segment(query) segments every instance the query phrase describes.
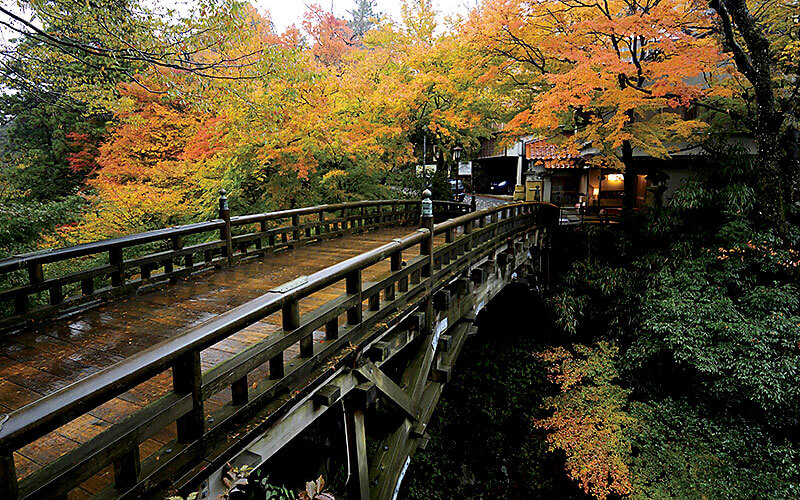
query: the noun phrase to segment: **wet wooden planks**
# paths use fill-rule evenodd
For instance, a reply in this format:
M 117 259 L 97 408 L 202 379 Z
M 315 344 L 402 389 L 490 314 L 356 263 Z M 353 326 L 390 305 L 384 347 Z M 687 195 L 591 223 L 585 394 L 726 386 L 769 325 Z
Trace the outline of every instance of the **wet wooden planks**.
M 159 342 L 176 335 L 301 275 L 307 275 L 409 233 L 414 228 L 396 227 L 344 237 L 269 255 L 264 258 L 188 279 L 159 290 L 111 303 L 70 320 L 53 320 L 21 334 L 0 340 L 0 412 L 11 411 Z M 14 457 L 19 477 L 23 477 L 76 447 L 169 391 L 172 383 L 170 372 L 165 372 L 21 449 Z M 279 329 L 281 315 L 275 314 L 204 350 L 201 358 L 202 368 L 206 370 Z M 305 298 L 300 305 L 301 313 L 309 312 L 344 292 L 344 282 Z M 113 479 L 113 472 L 108 468 L 71 493 L 70 498 L 85 498 L 100 490 Z M 143 443 L 139 448 L 143 459 L 176 436 L 173 424 Z M 206 413 L 211 413 L 230 400 L 230 390 L 225 390 L 206 401 Z M 385 261 L 366 270 L 362 279 L 369 281 L 389 271 L 389 262 Z M 250 374 L 251 382 L 269 374 L 265 364 Z M 294 345 L 286 353 L 287 360 L 299 355 L 299 345 Z M 324 334 L 315 331 L 315 341 L 322 341 Z M 409 250 L 408 258 L 417 254 Z

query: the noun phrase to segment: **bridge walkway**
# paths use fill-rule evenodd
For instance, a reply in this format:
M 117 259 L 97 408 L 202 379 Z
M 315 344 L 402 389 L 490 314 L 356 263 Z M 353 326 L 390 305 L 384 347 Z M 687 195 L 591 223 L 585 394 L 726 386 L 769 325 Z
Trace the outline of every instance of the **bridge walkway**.
M 367 251 L 413 231 L 410 226 L 394 226 L 323 241 L 294 249 L 287 249 L 241 264 L 203 273 L 153 291 L 118 300 L 69 318 L 50 320 L 13 336 L 0 337 L 0 413 L 10 412 L 162 341 L 180 334 L 218 315 L 265 293 L 277 286 Z M 20 479 L 58 458 L 172 390 L 172 374 L 166 371 L 15 452 L 14 461 Z M 280 313 L 276 313 L 202 351 L 201 360 L 203 372 L 281 328 Z M 87 498 L 100 491 L 113 481 L 113 467 L 109 466 L 69 494 L 69 498 Z M 174 423 L 139 445 L 142 460 L 175 438 L 176 428 Z M 312 310 L 344 293 L 344 282 L 337 287 L 324 288 L 301 303 L 301 314 Z M 205 410 L 207 416 L 232 399 L 229 388 L 207 400 Z M 389 261 L 383 261 L 365 270 L 364 279 L 369 281 L 389 272 Z M 267 377 L 269 370 L 267 363 L 253 371 L 253 378 Z M 299 345 L 287 350 L 287 362 L 299 355 Z M 315 332 L 315 341 L 324 342 L 324 332 Z M 444 242 L 444 236 L 437 236 L 436 243 Z

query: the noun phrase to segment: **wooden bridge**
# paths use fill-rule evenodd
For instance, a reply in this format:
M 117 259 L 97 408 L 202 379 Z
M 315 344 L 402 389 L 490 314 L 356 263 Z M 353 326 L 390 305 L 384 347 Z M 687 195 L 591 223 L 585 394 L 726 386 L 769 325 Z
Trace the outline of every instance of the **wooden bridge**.
M 232 218 L 223 194 L 218 220 L 143 233 L 59 250 L 22 255 L 0 261 L 0 271 L 17 284 L 0 291 L 5 308 L 0 337 L 0 496 L 3 500 L 57 498 L 161 498 L 168 490 L 219 492 L 226 464 L 258 466 L 271 458 L 333 406 L 345 410 L 348 458 L 357 495 L 363 499 L 392 499 L 415 450 L 427 441 L 426 426 L 479 310 L 502 288 L 517 277 L 546 277 L 550 228 L 558 223 L 558 208 L 544 203 L 518 203 L 472 212 L 462 203 L 432 202 L 438 225 L 419 201 L 403 200 L 345 203 Z M 391 409 L 368 434 L 381 445 L 368 457 L 365 418 L 376 401 Z

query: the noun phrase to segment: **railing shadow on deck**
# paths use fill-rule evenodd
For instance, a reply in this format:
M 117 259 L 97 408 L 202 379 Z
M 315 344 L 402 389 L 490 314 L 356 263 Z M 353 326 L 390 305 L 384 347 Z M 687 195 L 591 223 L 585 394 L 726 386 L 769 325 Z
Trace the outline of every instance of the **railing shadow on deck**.
M 377 248 L 281 286 L 207 322 L 55 392 L 11 413 L 0 431 L 0 499 L 66 498 L 68 492 L 113 463 L 115 483 L 100 496 L 136 499 L 154 493 L 190 471 L 209 456 L 224 460 L 236 446 L 229 437 L 256 415 L 266 415 L 244 433 L 252 433 L 281 415 L 293 398 L 312 389 L 313 384 L 345 363 L 346 355 L 380 333 L 405 312 L 418 308 L 438 287 L 496 249 L 500 243 L 538 227 L 558 225 L 558 208 L 542 203 L 516 203 L 468 213 L 434 226 L 432 230 L 425 227 Z M 132 388 L 171 369 L 173 390 L 45 467 L 18 482 L 12 453 Z M 283 329 L 202 373 L 200 362 L 201 351 L 260 320 L 280 311 Z M 168 454 L 155 454 L 142 462 L 138 445 L 173 422 L 177 422 L 177 437 Z M 345 280 L 346 293 L 301 317 L 298 310 L 301 299 Z M 233 400 L 206 420 L 203 401 L 230 387 Z M 362 271 L 389 258 L 391 272 L 377 282 L 362 283 Z M 299 342 L 301 362 L 287 368 L 283 351 Z M 249 382 L 248 374 L 263 363 L 269 363 L 269 378 Z M 324 328 L 326 339 L 322 344 L 313 342 L 313 332 Z M 433 237 L 444 233 L 446 243 L 433 249 Z M 419 252 L 412 256 L 403 254 L 418 245 Z M 296 219 L 291 231 L 303 231 Z M 246 221 L 261 222 L 257 215 Z M 321 213 L 316 207 L 308 213 Z M 341 326 L 339 316 L 347 317 Z M 292 397 L 277 397 L 291 392 Z
M 416 223 L 420 209 L 418 200 L 386 200 L 351 202 L 231 217 L 224 194 L 220 199 L 220 219 L 156 230 L 59 249 L 34 252 L 0 260 L 0 276 L 23 272 L 23 284 L 0 290 L 0 332 L 24 326 L 34 321 L 97 304 L 102 300 L 133 294 L 146 287 L 176 281 L 189 275 L 218 268 L 287 248 L 340 236 L 350 232 L 403 223 Z M 449 217 L 470 211 L 467 204 L 436 200 L 437 211 Z

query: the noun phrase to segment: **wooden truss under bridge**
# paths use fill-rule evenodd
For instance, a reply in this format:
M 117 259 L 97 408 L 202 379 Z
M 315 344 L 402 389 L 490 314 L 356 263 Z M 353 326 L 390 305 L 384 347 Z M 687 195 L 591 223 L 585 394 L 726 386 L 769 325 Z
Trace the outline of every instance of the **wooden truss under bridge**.
M 472 324 L 479 310 L 520 272 L 546 272 L 550 229 L 558 223 L 558 209 L 549 204 L 519 203 L 460 215 L 434 226 L 431 218 L 422 218 L 423 228 L 306 276 L 299 277 L 180 334 L 152 346 L 9 413 L 0 430 L 0 499 L 73 498 L 92 477 L 113 469 L 113 483 L 94 493 L 97 498 L 153 498 L 176 486 L 184 494 L 202 487 L 220 489 L 220 476 L 227 463 L 262 464 L 341 400 L 347 411 L 350 457 L 360 498 L 391 499 L 412 454 L 426 439 L 425 429 L 464 342 L 475 329 Z M 171 380 L 170 391 L 22 479 L 17 473 L 18 451 L 133 389 L 163 377 Z M 270 214 L 244 217 L 248 224 L 260 224 L 260 231 L 239 235 L 238 257 L 264 254 L 270 246 L 302 244 L 326 233 L 378 224 L 397 223 L 419 213 L 417 201 L 386 213 L 385 205 L 396 207 L 398 202 L 381 202 L 351 214 L 346 206 L 334 222 L 325 215 L 328 207 L 309 208 L 317 223 L 303 222 L 299 213 L 281 214 L 292 219 L 291 226 L 272 228 L 262 223 Z M 281 327 L 203 372 L 201 361 L 204 352 L 258 323 L 273 318 Z M 396 407 L 399 423 L 384 438 L 375 455 L 367 457 L 365 411 L 377 397 Z M 181 242 L 155 257 L 136 257 L 135 265 L 163 265 L 162 280 L 181 270 L 190 275 L 198 264 L 188 256 L 208 250 L 197 242 L 190 251 Z M 223 216 L 213 229 L 219 230 L 218 256 L 205 254 L 202 263 L 214 266 L 214 258 L 234 263 L 237 250 L 231 230 L 233 219 Z M 111 290 L 154 279 L 153 271 L 136 276 L 122 272 L 130 262 L 108 247 L 110 259 Z M 142 460 L 141 445 L 171 426 L 175 437 Z M 23 255 L 20 266 L 29 270 L 31 287 L 48 280 Z M 343 291 L 311 309 L 302 306 L 343 283 Z M 393 378 L 384 368 L 401 359 L 406 361 Z M 229 401 L 210 410 L 217 396 L 229 391 Z M 464 212 L 463 206 L 445 205 L 448 212 Z M 182 257 L 184 266 L 162 264 Z M 18 306 L 16 317 L 29 313 Z M 175 241 L 173 234 L 156 235 Z

